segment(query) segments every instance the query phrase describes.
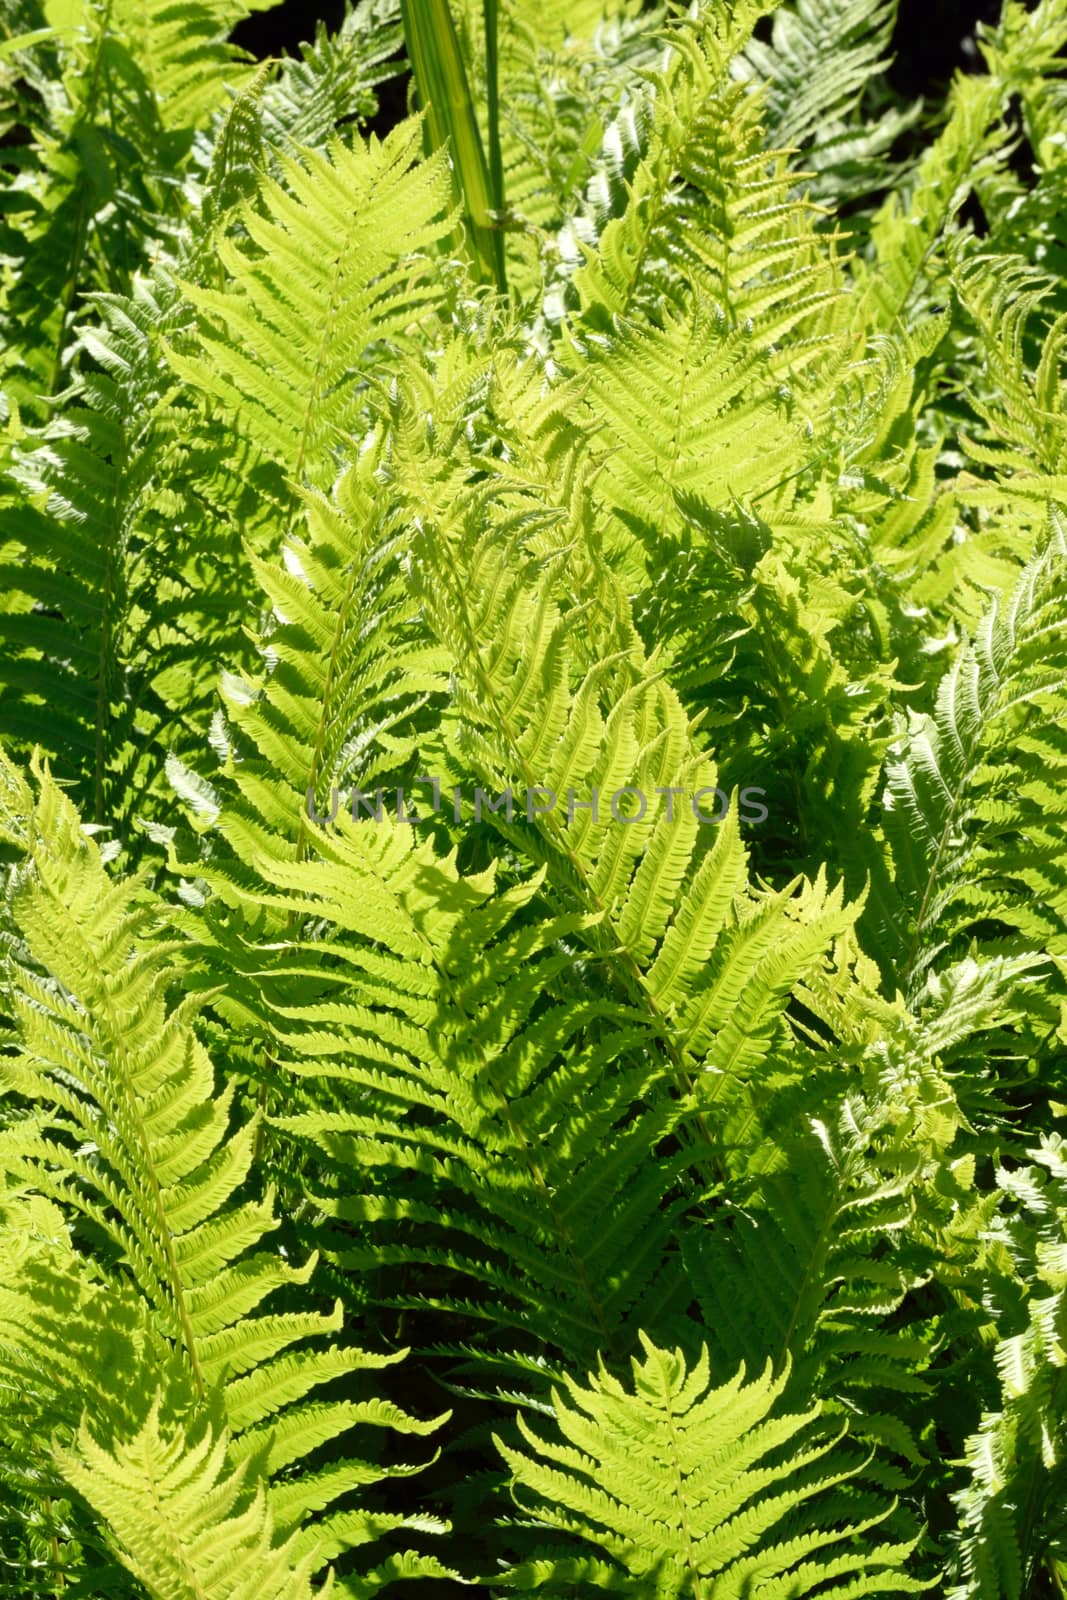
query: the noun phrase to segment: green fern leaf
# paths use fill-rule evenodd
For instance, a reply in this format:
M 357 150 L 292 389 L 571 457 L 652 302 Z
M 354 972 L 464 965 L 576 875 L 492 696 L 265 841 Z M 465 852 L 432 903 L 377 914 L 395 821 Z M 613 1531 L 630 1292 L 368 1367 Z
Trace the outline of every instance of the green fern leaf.
M 673 1597 L 748 1596 L 774 1600 L 814 1594 L 920 1593 L 925 1586 L 903 1569 L 910 1547 L 876 1543 L 872 1535 L 885 1511 L 821 1528 L 818 1498 L 849 1478 L 833 1454 L 835 1440 L 813 1437 L 810 1427 L 818 1413 L 771 1414 L 785 1382 L 766 1371 L 745 1385 L 743 1368 L 722 1387 L 712 1388 L 706 1349 L 688 1371 L 680 1351 L 665 1352 L 644 1338 L 645 1360 L 635 1361 L 632 1393 L 603 1368 L 584 1387 L 571 1380 L 554 1401 L 558 1437 L 544 1439 L 520 1418 L 519 1425 L 531 1454 L 496 1442 L 512 1470 L 515 1490 L 531 1495 L 539 1525 L 575 1535 L 611 1558 L 606 1570 L 593 1571 L 589 1587 L 613 1587 L 623 1572 L 644 1592 Z M 583 1576 L 563 1558 L 558 1582 L 553 1561 L 518 1568 L 503 1581 L 552 1593 L 574 1593 L 567 1580 Z

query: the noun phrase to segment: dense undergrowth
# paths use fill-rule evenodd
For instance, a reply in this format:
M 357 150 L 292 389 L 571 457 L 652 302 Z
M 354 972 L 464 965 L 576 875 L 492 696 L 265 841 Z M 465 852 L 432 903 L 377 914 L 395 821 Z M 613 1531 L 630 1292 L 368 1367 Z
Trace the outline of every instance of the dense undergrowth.
M 928 1592 L 955 1600 L 1031 1600 L 1067 1594 L 1067 418 L 1061 368 L 1067 322 L 1067 3 L 1010 3 L 942 104 L 904 105 L 886 85 L 894 0 L 716 0 L 671 10 L 585 0 L 455 1 L 363 1 L 295 58 L 257 68 L 226 44 L 243 0 L 3 0 L 0 831 L 3 843 L 0 1170 L 0 1593 L 23 1600 L 265 1600 L 468 1592 L 773 1600 Z M 379 86 L 406 72 L 406 38 L 424 106 L 378 137 Z

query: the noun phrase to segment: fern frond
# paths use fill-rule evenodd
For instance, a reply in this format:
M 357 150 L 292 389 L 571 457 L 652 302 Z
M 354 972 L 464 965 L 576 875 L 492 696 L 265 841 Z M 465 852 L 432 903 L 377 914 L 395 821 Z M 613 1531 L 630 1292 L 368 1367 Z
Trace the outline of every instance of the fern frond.
M 796 0 L 795 4 L 779 6 L 773 13 L 770 41 L 751 40 L 732 65 L 735 76 L 752 77 L 766 86 L 765 115 L 769 136 L 777 144 L 802 150 L 805 166 L 810 168 L 811 191 L 820 202 L 843 203 L 885 186 L 890 175 L 888 157 L 893 142 L 915 122 L 919 107 L 891 108 L 862 119 L 857 113 L 868 89 L 889 64 L 888 52 L 896 18 L 896 0 Z
M 216 1097 L 211 1063 L 193 1029 L 188 1000 L 169 1010 L 166 1000 L 178 974 L 173 962 L 175 944 L 158 938 L 159 909 L 140 881 L 112 882 L 73 808 L 37 766 L 40 794 L 29 822 L 30 854 L 13 896 L 13 914 L 36 972 L 20 964 L 10 974 L 11 999 L 22 1047 L 0 1070 L 5 1089 L 42 1108 L 7 1133 L 2 1156 L 10 1171 L 105 1239 L 122 1283 L 135 1285 L 158 1336 L 180 1352 L 191 1393 L 200 1407 L 218 1390 L 240 1435 L 239 1458 L 259 1457 L 261 1470 L 280 1471 L 359 1423 L 427 1431 L 396 1408 L 372 1401 L 308 1402 L 306 1394 L 338 1378 L 392 1361 L 347 1346 L 292 1355 L 293 1344 L 339 1331 L 343 1311 L 253 1313 L 273 1291 L 307 1283 L 315 1261 L 295 1269 L 281 1252 L 256 1249 L 277 1225 L 270 1202 L 248 1190 L 256 1123 L 231 1124 L 235 1084 Z M 349 1489 L 382 1477 L 382 1471 L 349 1459 L 342 1468 L 305 1475 L 302 1495 L 277 1505 L 278 1522 L 301 1521 Z
M 337 1349 L 269 1363 L 270 1383 L 266 1389 L 250 1375 L 281 1346 L 320 1330 L 321 1319 L 305 1315 L 246 1322 L 247 1342 L 234 1341 L 236 1367 L 249 1373 L 199 1402 L 191 1373 L 130 1285 L 97 1274 L 67 1243 L 62 1216 L 36 1197 L 25 1208 L 36 1227 L 28 1237 L 9 1231 L 0 1291 L 0 1382 L 21 1396 L 18 1405 L 0 1409 L 6 1431 L 22 1423 L 20 1441 L 53 1494 L 64 1494 L 64 1479 L 82 1490 L 120 1550 L 131 1518 L 152 1526 L 134 1483 L 133 1461 L 156 1470 L 142 1455 L 154 1425 L 174 1441 L 190 1467 L 198 1452 L 189 1437 L 204 1429 L 244 1490 L 242 1503 L 256 1497 L 279 1536 L 286 1536 L 290 1563 L 316 1574 L 343 1552 L 371 1544 L 390 1532 L 446 1530 L 438 1520 L 351 1509 L 318 1515 L 347 1492 L 416 1469 L 346 1459 L 292 1479 L 287 1473 L 344 1429 L 360 1425 L 426 1435 L 438 1428 L 440 1418 L 422 1424 L 394 1405 L 376 1398 L 284 1409 L 312 1387 L 352 1372 L 354 1365 L 380 1367 L 397 1357 L 352 1359 L 354 1351 Z M 167 1522 L 173 1559 L 196 1563 L 197 1538 L 173 1506 Z M 439 1562 L 408 1552 L 409 1575 L 445 1575 Z M 84 1469 L 94 1463 L 111 1476 L 110 1488 L 86 1479 Z M 155 1573 L 151 1593 L 168 1593 L 164 1577 Z M 53 1233 L 40 1238 L 42 1216 Z M 120 1389 L 112 1381 L 116 1369 L 125 1377 Z M 262 1575 L 251 1552 L 253 1579 Z M 269 1416 L 269 1426 L 248 1426 Z
M 297 1559 L 294 1539 L 276 1545 L 269 1504 L 261 1489 L 250 1497 L 243 1493 L 245 1472 L 225 1469 L 226 1435 L 162 1423 L 157 1402 L 136 1435 L 108 1447 L 96 1439 L 88 1426 L 83 1425 L 72 1448 L 56 1452 L 60 1469 L 110 1528 L 123 1561 L 156 1600 L 311 1600 L 312 1555 Z M 317 1592 L 330 1595 L 333 1584 Z
M 1028 1152 L 1038 1165 L 1000 1175 L 1003 1186 L 1031 1203 L 1031 1227 L 1039 1217 L 1035 1269 L 1023 1330 L 999 1341 L 994 1353 L 1000 1408 L 983 1414 L 980 1429 L 967 1440 L 964 1457 L 969 1481 L 953 1495 L 959 1518 L 954 1567 L 959 1584 L 948 1591 L 952 1600 L 1019 1600 L 1041 1581 L 1040 1574 L 1065 1557 L 1067 1530 L 1063 1513 L 1067 1467 L 1067 1383 L 1063 1380 L 1067 1358 L 1067 1168 L 1061 1139 L 1055 1138 Z
M 40 507 L 2 514 L 25 547 L 4 567 L 6 599 L 0 629 L 12 657 L 4 667 L 0 723 L 7 737 L 26 750 L 43 736 L 64 777 L 79 776 L 94 819 L 99 823 L 114 817 L 117 785 L 147 783 L 133 770 L 137 728 L 169 721 L 166 705 L 154 691 L 145 664 L 151 648 L 144 633 L 158 624 L 145 589 L 154 563 L 141 534 L 159 503 L 157 471 L 169 438 L 158 417 L 170 378 L 158 352 L 158 329 L 167 314 L 146 286 L 133 300 L 102 305 L 103 326 L 80 335 L 100 365 L 80 382 L 41 445 L 18 465 L 22 488 Z M 48 706 L 48 720 L 42 729 L 41 706 Z
M 426 634 L 406 573 L 408 536 L 401 526 L 389 492 L 374 481 L 381 453 L 370 441 L 361 462 L 346 473 L 332 496 L 309 499 L 304 536 L 289 539 L 279 561 L 252 560 L 253 573 L 274 616 L 257 641 L 263 669 L 259 680 L 226 673 L 212 737 L 223 766 L 208 780 L 172 757 L 168 770 L 176 789 L 200 814 L 193 823 L 215 845 L 210 859 L 189 859 L 185 866 L 215 898 L 205 915 L 195 918 L 189 956 L 203 964 L 205 988 L 214 991 L 214 963 L 227 961 L 232 979 L 215 1006 L 232 1024 L 249 1025 L 264 1038 L 273 1026 L 266 1000 L 293 998 L 286 979 L 268 980 L 262 954 L 234 939 L 226 918 L 257 920 L 248 894 L 264 884 L 259 858 L 282 862 L 302 859 L 312 851 L 313 819 L 331 816 L 354 789 L 365 792 L 370 809 L 389 782 L 408 786 L 424 772 L 417 759 L 423 727 L 433 727 L 446 697 L 448 659 Z M 295 919 L 272 912 L 278 932 L 293 936 Z
M 829 286 L 823 261 L 807 249 L 813 232 L 809 208 L 789 195 L 794 180 L 782 153 L 765 151 L 758 100 L 741 84 L 728 81 L 729 62 L 743 46 L 756 20 L 756 8 L 747 6 L 732 9 L 728 21 L 711 7 L 696 21 L 677 24 L 668 66 L 657 80 L 648 149 L 633 173 L 625 214 L 607 224 L 573 281 L 582 308 L 575 335 L 609 331 L 612 317 L 656 313 L 662 305 L 682 309 L 687 285 L 700 285 L 732 329 L 750 319 L 766 319 L 783 302 L 815 314 Z
M 1060 377 L 1066 331 L 1063 319 L 1057 319 L 1044 340 L 1036 367 L 1030 370 L 1024 345 L 1029 324 L 1054 285 L 1019 258 L 981 253 L 958 262 L 953 281 L 967 315 L 975 325 L 983 360 L 983 391 L 970 398 L 994 443 L 966 441 L 978 462 L 997 469 L 1000 487 L 1011 496 L 1015 477 L 1063 476 L 1067 470 L 1067 421 Z M 997 396 L 993 406 L 987 397 L 989 384 Z
M 681 1079 L 700 1063 L 710 1097 L 740 1088 L 770 1046 L 791 982 L 856 912 L 820 882 L 803 912 L 787 890 L 765 899 L 748 896 L 746 863 L 735 809 L 709 833 L 710 816 L 693 797 L 715 793 L 715 766 L 701 751 L 675 694 L 635 643 L 605 659 L 589 636 L 590 605 L 568 603 L 557 557 L 541 564 L 522 550 L 523 519 L 488 528 L 485 496 L 474 495 L 465 528 L 438 522 L 419 539 L 419 583 L 433 628 L 454 659 L 456 718 L 444 727 L 454 761 L 475 772 L 487 792 L 545 793 L 553 802 L 529 805 L 527 829 L 493 821 L 516 849 L 547 865 L 568 903 L 596 915 L 591 944 L 609 956 L 631 1004 L 643 1010 L 667 1044 Z M 614 638 L 626 638 L 633 625 L 622 614 L 613 626 Z M 745 1022 L 734 1008 L 744 994 Z
M 395 348 L 411 325 L 432 315 L 442 296 L 431 272 L 430 251 L 447 237 L 448 182 L 443 154 L 416 164 L 420 126 L 411 120 L 396 127 L 383 141 L 350 150 L 335 138 L 325 150 L 279 155 L 281 179 L 265 179 L 257 208 L 244 209 L 245 242 L 223 241 L 218 249 L 229 279 L 220 291 L 188 285 L 187 294 L 202 318 L 199 348 L 193 355 L 174 348 L 170 356 L 177 373 L 204 398 L 206 423 L 214 411 L 256 460 L 274 465 L 266 483 L 288 515 L 299 486 L 328 487 L 336 474 L 340 442 L 353 431 L 363 403 L 362 389 L 386 351 Z
M 206 461 L 186 449 L 190 410 L 174 403 L 174 379 L 163 354 L 164 341 L 180 338 L 191 316 L 162 265 L 154 275 L 139 278 L 131 294 L 94 296 L 76 327 L 75 344 L 86 368 L 63 395 L 50 424 L 19 452 L 12 470 L 19 506 L 0 510 L 0 525 L 10 528 L 13 543 L 2 568 L 6 581 L 0 629 L 11 657 L 0 677 L 0 724 L 13 748 L 28 752 L 39 743 L 97 824 L 110 824 L 130 849 L 131 812 L 150 813 L 169 797 L 162 777 L 166 749 L 203 741 L 220 648 L 232 652 L 240 635 L 239 606 L 247 569 L 237 536 L 218 527 L 209 562 L 200 546 Z M 259 78 L 236 100 L 218 132 L 207 176 L 212 188 L 198 225 L 178 251 L 187 275 L 211 281 L 217 244 L 254 180 L 262 145 L 258 104 L 264 86 Z
M 886 1453 L 876 1470 L 893 1489 L 905 1482 L 888 1461 L 890 1453 L 914 1470 L 921 1458 L 910 1424 L 917 1398 L 930 1392 L 925 1375 L 932 1336 L 928 1329 L 900 1325 L 896 1317 L 908 1294 L 926 1279 L 921 1253 L 904 1247 L 914 1206 L 914 1175 L 880 1166 L 877 1147 L 881 1115 L 851 1096 L 832 1119 L 813 1118 L 804 1136 L 784 1133 L 776 1139 L 776 1171 L 757 1175 L 711 1217 L 706 1227 L 689 1232 L 682 1242 L 707 1335 L 719 1360 L 729 1365 L 743 1359 L 791 1360 L 791 1392 L 817 1395 L 833 1414 L 845 1414 L 856 1437 Z M 737 1297 L 737 1283 L 750 1285 L 744 1300 Z
M 255 12 L 272 9 L 277 0 L 178 0 L 151 0 L 147 6 L 138 0 L 112 0 L 109 22 L 135 60 L 146 65 L 146 79 L 158 107 L 161 124 L 170 133 L 185 135 L 208 124 L 213 114 L 226 105 L 227 90 L 243 88 L 256 70 L 242 51 L 227 42 L 230 34 L 239 22 Z
M 855 1475 L 834 1452 L 835 1440 L 811 1432 L 819 1408 L 792 1415 L 773 1411 L 786 1381 L 766 1370 L 746 1384 L 743 1367 L 721 1387 L 712 1387 L 706 1348 L 688 1371 L 681 1352 L 661 1350 L 644 1337 L 644 1360 L 633 1360 L 634 1389 L 630 1391 L 603 1368 L 583 1386 L 568 1378 L 565 1393 L 554 1394 L 555 1436 L 546 1440 L 519 1417 L 529 1454 L 496 1441 L 513 1474 L 514 1489 L 533 1497 L 534 1527 L 559 1530 L 581 1541 L 573 1558 L 536 1559 L 496 1581 L 558 1595 L 620 1586 L 623 1573 L 644 1591 L 667 1597 L 750 1596 L 773 1600 L 817 1594 L 848 1596 L 923 1592 L 925 1585 L 904 1568 L 911 1546 L 878 1542 L 876 1530 L 887 1511 L 859 1493 L 852 1502 L 831 1493 Z M 609 1558 L 589 1572 L 582 1571 L 581 1546 L 591 1544 Z M 836 1502 L 830 1517 L 820 1512 L 822 1500 Z
M 1055 778 L 1063 768 L 1064 641 L 1064 546 L 1055 529 L 1044 552 L 1029 563 L 1010 597 L 993 600 L 973 644 L 963 649 L 940 684 L 934 717 L 912 717 L 910 728 L 887 768 L 885 827 L 892 844 L 899 892 L 911 923 L 902 945 L 901 978 L 914 983 L 938 954 L 989 917 L 1033 948 L 1060 951 L 1065 911 L 1063 809 Z
M 65 1217 L 50 1201 L 10 1185 L 6 1158 L 11 1134 L 0 1141 L 0 1172 L 7 1181 L 0 1211 L 0 1426 L 4 1512 L 4 1565 L 0 1572 L 0 1593 L 35 1599 L 53 1595 L 75 1573 L 124 1599 L 129 1591 L 121 1568 L 89 1510 L 72 1493 L 54 1460 L 53 1441 L 69 1442 L 86 1411 L 103 1431 L 123 1433 L 140 1425 L 145 1397 L 164 1384 L 178 1405 L 189 1400 L 190 1375 L 165 1342 L 157 1337 L 130 1289 L 111 1285 L 73 1250 Z M 12 1542 L 26 1553 L 21 1560 L 6 1538 L 11 1523 Z M 114 1372 L 123 1373 L 123 1385 L 114 1385 Z
M 864 316 L 874 315 L 882 327 L 911 326 L 944 294 L 947 262 L 943 244 L 960 231 L 956 220 L 969 193 L 999 168 L 1009 137 L 1000 120 L 1008 97 L 1049 69 L 1059 47 L 1063 24 L 1063 0 L 1045 0 L 1032 11 L 1007 0 L 999 29 L 981 43 L 988 71 L 982 76 L 957 75 L 948 94 L 946 125 L 917 165 L 912 192 L 907 202 L 892 192 L 876 216 L 871 231 L 872 254 L 859 279 L 865 291 Z
M 8 326 L 17 329 L 14 344 L 39 397 L 57 393 L 70 356 L 69 337 L 78 297 L 87 290 L 129 292 L 135 268 L 144 263 L 155 241 L 172 238 L 182 203 L 180 177 L 191 153 L 195 129 L 226 102 L 227 85 L 250 75 L 225 37 L 236 21 L 274 0 L 148 0 L 87 0 L 64 10 L 64 26 L 39 49 L 58 52 L 57 81 L 49 81 L 45 101 L 48 112 L 38 143 L 43 158 L 26 189 L 29 208 L 18 281 L 5 309 Z
M 646 582 L 661 542 L 682 528 L 678 496 L 714 511 L 771 507 L 780 491 L 829 452 L 824 424 L 836 399 L 834 370 L 841 356 L 828 341 L 813 338 L 804 349 L 792 348 L 788 333 L 812 308 L 794 301 L 789 316 L 770 314 L 766 321 L 731 330 L 721 311 L 701 294 L 694 294 L 685 315 L 667 318 L 656 328 L 622 324 L 612 342 L 580 366 L 575 387 L 574 408 L 586 424 L 587 447 L 602 468 L 594 491 L 606 514 L 633 531 L 630 541 L 614 530 L 607 553 L 630 588 L 638 571 Z
M 316 1202 L 357 1234 L 330 1244 L 342 1265 L 420 1266 L 427 1281 L 418 1296 L 389 1293 L 387 1303 L 439 1305 L 519 1331 L 585 1353 L 621 1337 L 629 1310 L 663 1274 L 678 1197 L 663 1205 L 686 1155 L 648 1159 L 680 1120 L 681 1108 L 661 1087 L 646 1027 L 620 1002 L 582 1003 L 575 988 L 579 956 L 567 946 L 586 918 L 530 916 L 539 878 L 493 893 L 495 871 L 461 878 L 453 854 L 438 859 L 429 842 L 417 845 L 387 816 L 355 823 L 339 814 L 334 834 L 315 833 L 316 859 L 258 864 L 278 906 L 331 926 L 328 953 L 338 966 L 324 999 L 279 1009 L 276 1029 L 288 1070 L 337 1093 L 335 1107 L 275 1119 L 288 1132 L 314 1140 L 329 1157 L 330 1187 Z M 449 1274 L 468 1279 L 469 1302 L 448 1286 Z M 639 1124 L 626 1125 L 638 1099 L 648 1102 Z M 321 967 L 322 941 L 307 952 Z M 352 1183 L 353 1157 L 364 1177 Z
M 264 97 L 265 132 L 271 143 L 285 149 L 301 146 L 323 149 L 341 124 L 356 116 L 367 122 L 378 107 L 377 88 L 403 73 L 406 63 L 396 58 L 403 41 L 397 0 L 360 0 L 348 8 L 339 28 L 330 32 L 318 21 L 314 41 L 301 44 L 299 56 L 283 58 L 277 80 L 270 85 Z

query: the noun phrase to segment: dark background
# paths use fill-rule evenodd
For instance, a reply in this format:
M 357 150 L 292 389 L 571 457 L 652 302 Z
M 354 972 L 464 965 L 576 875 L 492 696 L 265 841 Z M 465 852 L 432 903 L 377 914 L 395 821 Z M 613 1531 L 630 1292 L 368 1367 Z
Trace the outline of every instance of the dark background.
M 1000 13 L 1000 0 L 900 0 L 898 22 L 894 38 L 895 61 L 889 75 L 892 86 L 907 99 L 922 94 L 938 95 L 956 68 L 971 70 L 981 64 L 972 44 L 975 21 L 996 22 Z M 344 14 L 343 0 L 309 4 L 306 0 L 287 0 L 272 11 L 254 15 L 239 26 L 234 35 L 235 41 L 258 57 L 296 51 L 301 42 L 313 38 L 318 20 L 335 29 Z

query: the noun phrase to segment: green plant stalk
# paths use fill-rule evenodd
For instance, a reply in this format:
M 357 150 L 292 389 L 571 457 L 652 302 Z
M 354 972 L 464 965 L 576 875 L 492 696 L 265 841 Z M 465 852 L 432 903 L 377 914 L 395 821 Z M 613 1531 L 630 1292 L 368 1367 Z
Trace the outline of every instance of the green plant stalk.
M 503 237 L 495 217 L 503 208 L 503 183 L 499 136 L 499 101 L 497 79 L 496 0 L 486 0 L 485 7 L 491 163 L 487 163 L 465 65 L 448 0 L 401 0 L 401 12 L 408 54 L 414 73 L 419 100 L 426 116 L 426 138 L 431 149 L 449 144 L 458 201 L 462 204 L 474 261 L 481 279 L 494 282 L 502 294 L 507 292 Z
M 500 136 L 498 32 L 498 0 L 483 0 L 487 90 L 489 183 L 493 209 L 498 219 L 502 217 L 505 209 L 503 163 Z M 501 238 L 500 243 L 502 253 L 503 243 Z

